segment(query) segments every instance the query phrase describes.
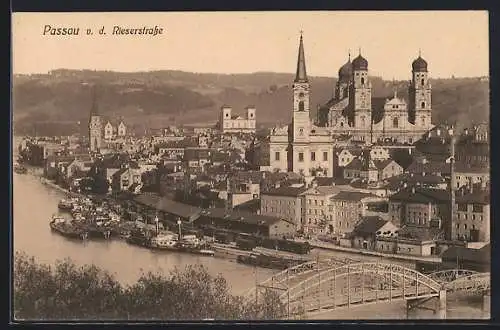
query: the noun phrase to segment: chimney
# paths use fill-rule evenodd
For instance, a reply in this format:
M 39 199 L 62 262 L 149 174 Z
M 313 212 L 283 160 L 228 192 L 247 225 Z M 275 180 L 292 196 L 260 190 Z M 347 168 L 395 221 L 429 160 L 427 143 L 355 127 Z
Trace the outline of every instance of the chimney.
M 441 130 L 438 128 L 436 131 L 436 135 L 439 136 L 441 135 Z
M 411 155 L 412 155 L 412 148 L 409 148 L 408 150 L 408 154 Z
M 416 190 L 415 192 L 415 188 L 414 185 L 411 189 L 411 193 L 414 194 L 415 194 Z

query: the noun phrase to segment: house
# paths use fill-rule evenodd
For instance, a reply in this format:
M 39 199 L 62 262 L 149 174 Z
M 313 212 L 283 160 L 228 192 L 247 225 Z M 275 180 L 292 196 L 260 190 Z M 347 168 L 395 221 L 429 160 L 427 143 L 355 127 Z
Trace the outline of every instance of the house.
M 489 164 L 476 164 L 468 163 L 461 161 L 457 161 L 455 164 L 455 172 L 454 170 L 456 187 L 457 189 L 467 185 L 472 184 L 480 183 L 485 186 L 490 184 L 490 169 Z
M 449 248 L 441 254 L 442 264 L 442 268 L 447 269 L 465 269 L 480 272 L 491 272 L 491 245 L 488 244 L 479 249 L 473 249 L 465 247 L 455 246 Z
M 112 175 L 111 185 L 110 187 L 113 192 L 128 191 L 135 192 L 139 189 L 142 184 L 142 178 L 140 170 L 134 168 L 126 167 L 120 169 Z
M 383 160 L 373 160 L 374 164 L 378 171 L 378 176 L 377 181 L 379 181 L 387 179 L 392 177 L 397 176 L 403 173 L 403 169 L 401 165 L 398 164 L 398 163 L 391 159 L 387 159 Z
M 88 156 L 78 156 L 68 165 L 67 169 L 66 176 L 67 179 L 71 179 L 73 177 L 77 177 L 86 174 L 91 168 L 93 164 L 93 163 L 92 159 Z
M 125 137 L 127 133 L 127 128 L 124 122 L 122 121 L 120 121 L 119 125 L 118 123 L 117 132 L 118 137 Z
M 264 192 L 261 191 L 261 215 L 271 216 L 283 219 L 289 221 L 294 224 L 296 230 L 301 229 L 303 224 L 303 193 L 308 189 L 303 186 L 297 187 L 285 186 L 281 186 L 278 188 L 270 189 Z
M 304 217 L 303 228 L 305 233 L 310 234 L 318 234 L 335 233 L 335 228 L 333 207 L 330 198 L 340 192 L 340 188 L 333 186 L 313 186 L 301 194 L 304 196 Z
M 362 217 L 360 222 L 349 235 L 351 238 L 352 243 L 352 247 L 357 248 L 372 250 L 376 250 L 376 242 L 378 237 L 390 237 L 391 233 L 393 235 L 397 232 L 399 228 L 390 222 L 378 216 L 366 216 Z
M 474 191 L 463 189 L 456 193 L 455 206 L 456 218 L 452 220 L 451 231 L 451 239 L 463 240 L 471 242 L 490 242 L 490 192 L 486 190 L 482 191 L 475 190 Z
M 167 198 L 151 193 L 143 193 L 133 198 L 135 205 L 135 211 L 145 214 L 152 219 L 157 215 L 160 221 L 167 221 L 176 225 L 178 220 L 191 223 L 200 216 L 202 209 L 197 207 L 177 202 Z
M 210 160 L 210 149 L 193 148 L 185 149 L 183 159 L 186 168 L 197 168 L 202 169 Z
M 295 230 L 295 225 L 290 221 L 277 217 L 262 215 L 239 211 L 232 211 L 228 212 L 223 208 L 212 208 L 201 211 L 200 218 L 194 221 L 197 226 L 209 225 L 218 228 L 229 230 L 236 232 L 273 238 L 288 238 L 293 237 Z
M 376 242 L 375 250 L 380 252 L 418 256 L 426 256 L 437 255 L 439 252 L 437 243 L 443 239 L 443 231 L 437 227 L 425 228 L 420 226 L 410 225 L 405 225 L 389 235 L 382 236 L 378 236 Z
M 370 159 L 375 160 L 387 160 L 391 158 L 389 153 L 388 149 L 384 148 L 381 146 L 372 146 L 370 149 Z
M 437 228 L 444 229 L 446 238 L 450 240 L 451 234 L 450 230 L 451 226 L 451 214 L 450 210 L 451 198 L 450 192 L 446 190 L 417 187 L 408 187 L 389 197 L 389 217 L 392 222 L 402 227 L 405 225 L 411 225 L 426 228 Z
M 342 191 L 330 198 L 335 214 L 335 232 L 341 236 L 347 233 L 352 232 L 363 216 L 367 215 L 368 209 L 368 204 L 371 202 L 378 202 L 384 199 L 372 194 L 353 191 Z

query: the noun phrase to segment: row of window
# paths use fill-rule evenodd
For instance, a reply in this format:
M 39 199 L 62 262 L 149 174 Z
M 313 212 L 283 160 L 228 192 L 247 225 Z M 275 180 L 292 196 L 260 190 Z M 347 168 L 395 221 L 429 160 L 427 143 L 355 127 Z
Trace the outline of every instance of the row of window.
M 472 204 L 472 212 L 477 213 L 482 213 L 483 211 L 483 205 L 481 204 Z M 468 206 L 469 204 L 462 203 L 458 203 L 458 207 L 457 205 L 458 211 L 467 212 L 468 210 Z
M 304 154 L 303 152 L 299 152 L 298 155 L 298 160 L 299 162 L 303 162 L 304 160 Z M 310 152 L 311 161 L 316 161 L 316 152 Z M 323 161 L 328 161 L 328 152 L 323 152 Z M 275 160 L 277 160 L 277 162 L 280 158 L 280 154 L 281 153 L 277 152 L 275 154 Z
M 458 213 L 457 215 L 457 219 L 459 219 L 463 218 L 464 220 L 468 220 L 468 214 L 462 214 Z M 477 219 L 476 214 L 472 214 L 472 220 L 476 220 Z M 483 216 L 481 215 L 479 215 L 479 220 L 482 221 L 483 221 Z
M 467 230 L 468 227 L 467 224 L 463 224 L 463 229 L 466 230 Z M 456 229 L 460 229 L 460 225 L 458 222 L 456 225 Z M 476 229 L 475 225 L 473 224 L 471 229 L 474 230 Z
M 318 200 L 308 199 L 308 204 L 310 204 L 310 206 L 313 202 L 314 200 L 314 205 L 318 206 L 316 205 L 318 205 Z M 320 201 L 319 205 L 322 206 L 324 206 L 324 200 L 320 200 Z

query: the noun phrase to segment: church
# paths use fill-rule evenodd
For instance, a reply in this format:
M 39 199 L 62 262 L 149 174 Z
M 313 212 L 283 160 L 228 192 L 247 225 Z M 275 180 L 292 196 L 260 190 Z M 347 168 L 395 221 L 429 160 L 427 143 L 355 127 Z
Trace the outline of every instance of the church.
M 276 127 L 271 130 L 269 139 L 270 165 L 271 169 L 286 172 L 292 172 L 299 173 L 305 176 L 326 176 L 331 177 L 333 174 L 333 149 L 335 140 L 328 127 L 318 127 L 311 122 L 310 115 L 310 84 L 307 76 L 303 40 L 302 34 L 300 39 L 296 75 L 293 84 L 293 108 L 292 123 L 282 127 Z
M 372 87 L 369 76 L 368 62 L 360 53 L 351 63 L 350 54 L 348 61 L 339 69 L 337 82 L 335 88 L 334 97 L 318 110 L 317 119 L 317 125 L 324 127 L 329 127 L 334 134 L 350 137 L 351 141 L 369 144 L 388 140 L 395 143 L 411 144 L 418 140 L 433 127 L 431 120 L 432 105 L 431 100 L 431 84 L 429 80 L 428 64 L 420 55 L 412 64 L 412 77 L 408 87 L 408 102 L 394 93 L 394 97 L 383 100 L 382 109 L 377 109 L 377 105 L 373 104 L 377 98 L 372 98 Z

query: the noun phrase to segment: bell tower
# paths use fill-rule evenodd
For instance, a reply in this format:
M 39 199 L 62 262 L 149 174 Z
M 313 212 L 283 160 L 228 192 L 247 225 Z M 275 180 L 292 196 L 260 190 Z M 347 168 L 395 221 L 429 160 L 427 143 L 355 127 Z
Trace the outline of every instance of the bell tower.
M 307 75 L 306 70 L 305 58 L 302 32 L 301 32 L 298 55 L 296 74 L 293 85 L 293 116 L 292 120 L 293 132 L 293 142 L 308 142 L 310 127 L 310 86 Z
M 99 153 L 101 148 L 102 140 L 102 131 L 103 129 L 102 124 L 101 117 L 98 112 L 96 92 L 95 85 L 92 91 L 92 104 L 90 112 L 89 125 L 89 139 L 90 151 L 93 152 Z
M 409 88 L 409 122 L 421 128 L 430 128 L 432 125 L 431 114 L 432 110 L 431 101 L 431 85 L 428 74 L 428 64 L 421 56 L 420 50 L 419 53 L 419 57 L 412 62 L 412 79 Z
M 368 62 L 361 54 L 361 50 L 359 50 L 359 55 L 352 61 L 353 75 L 352 93 L 350 93 L 351 101 L 354 111 L 353 119 L 355 128 L 364 129 L 370 129 L 371 125 L 371 107 L 372 87 L 368 77 Z

